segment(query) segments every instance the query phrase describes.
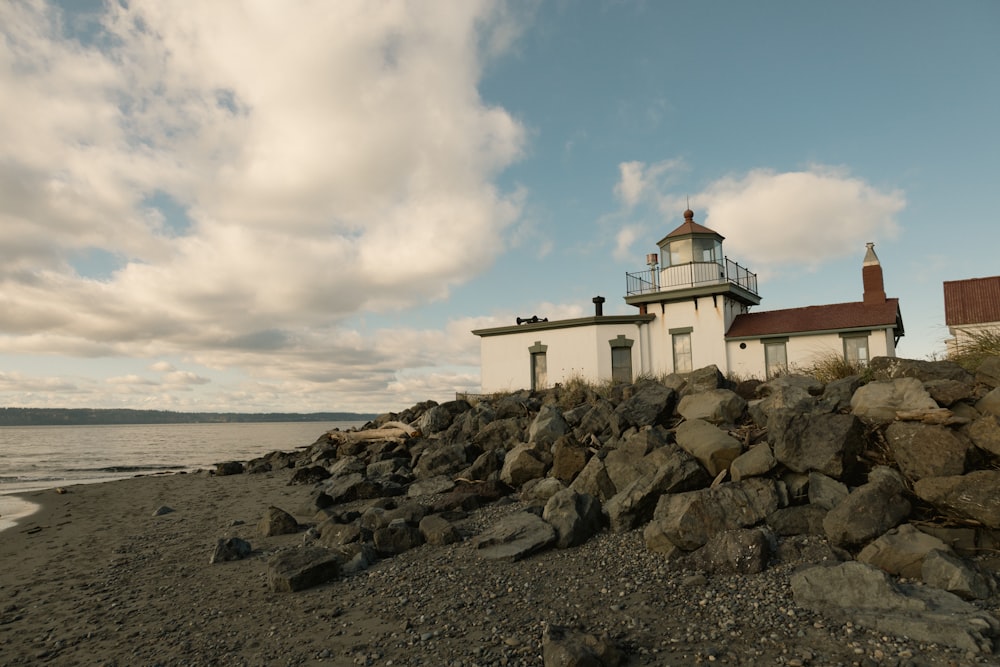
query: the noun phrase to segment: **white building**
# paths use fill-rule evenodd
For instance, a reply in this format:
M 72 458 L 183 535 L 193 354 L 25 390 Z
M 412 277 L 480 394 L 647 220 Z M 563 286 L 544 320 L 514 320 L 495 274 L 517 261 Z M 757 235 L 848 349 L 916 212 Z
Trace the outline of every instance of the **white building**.
M 987 330 L 1000 331 L 1000 276 L 944 282 L 945 320 L 952 338 L 946 341 L 949 352 L 956 352 L 959 345 L 970 341 L 970 336 Z
M 832 353 L 864 363 L 874 356 L 894 356 L 896 343 L 904 331 L 897 299 L 886 299 L 881 266 L 870 242 L 862 265 L 863 300 L 856 302 L 752 313 L 749 309 L 760 304 L 756 275 L 722 254 L 723 236 L 695 222 L 689 209 L 682 224 L 658 242 L 660 253 L 647 255 L 648 270 L 626 274 L 626 303 L 637 308 L 636 314 L 603 316 L 603 297 L 595 297 L 595 314 L 591 317 L 557 321 L 519 319 L 515 325 L 472 331 L 481 338 L 482 391 L 489 392 L 526 388 L 539 389 L 577 377 L 594 381 L 611 379 L 628 383 L 637 376 L 682 373 L 713 364 L 723 372 L 763 378 L 790 367 L 805 366 Z

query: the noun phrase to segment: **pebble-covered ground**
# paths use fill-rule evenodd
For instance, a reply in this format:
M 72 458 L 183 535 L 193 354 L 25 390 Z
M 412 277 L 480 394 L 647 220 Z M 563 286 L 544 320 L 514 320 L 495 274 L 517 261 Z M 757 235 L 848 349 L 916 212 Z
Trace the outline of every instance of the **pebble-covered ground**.
M 644 548 L 640 531 L 599 535 L 578 548 L 548 551 L 514 563 L 481 560 L 467 541 L 445 546 L 426 545 L 378 563 L 364 572 L 300 593 L 271 593 L 266 584 L 266 560 L 276 552 L 302 544 L 305 534 L 257 538 L 255 523 L 269 504 L 279 505 L 304 521 L 311 519 L 307 488 L 286 486 L 286 473 L 215 478 L 201 474 L 143 478 L 70 489 L 66 495 L 39 495 L 45 509 L 0 538 L 0 665 L 217 665 L 409 665 L 479 667 L 542 665 L 542 632 L 545 624 L 571 626 L 596 635 L 606 634 L 628 655 L 628 665 L 965 665 L 1000 664 L 996 656 L 982 656 L 879 634 L 800 609 L 793 603 L 788 577 L 798 564 L 830 554 L 819 538 L 800 539 L 783 547 L 790 560 L 754 576 L 704 576 L 678 567 Z M 216 540 L 225 535 L 247 538 L 256 549 L 248 560 L 208 565 Z M 477 511 L 461 525 L 468 536 L 523 505 L 507 502 Z M 176 511 L 153 518 L 153 509 L 166 504 Z M 996 598 L 983 606 L 1000 614 Z

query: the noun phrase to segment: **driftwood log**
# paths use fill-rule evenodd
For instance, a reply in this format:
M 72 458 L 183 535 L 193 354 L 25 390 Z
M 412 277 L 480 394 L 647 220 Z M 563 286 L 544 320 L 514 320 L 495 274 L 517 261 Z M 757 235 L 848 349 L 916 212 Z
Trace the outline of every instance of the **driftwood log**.
M 419 435 L 418 429 L 404 423 L 396 421 L 390 421 L 378 428 L 359 431 L 329 431 L 328 434 L 331 440 L 342 443 L 381 441 L 403 442 L 409 438 Z

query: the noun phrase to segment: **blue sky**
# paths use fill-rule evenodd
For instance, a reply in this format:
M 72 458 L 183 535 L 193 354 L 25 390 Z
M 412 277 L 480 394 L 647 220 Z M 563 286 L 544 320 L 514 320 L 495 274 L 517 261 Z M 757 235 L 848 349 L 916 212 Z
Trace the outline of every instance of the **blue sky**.
M 943 281 L 1000 274 L 996 217 L 1000 151 L 1000 4 L 993 2 L 515 2 L 159 3 L 13 1 L 0 6 L 0 405 L 244 411 L 392 410 L 478 388 L 478 327 L 512 323 L 516 316 L 574 317 L 592 313 L 591 297 L 606 296 L 605 313 L 624 313 L 625 272 L 641 270 L 656 241 L 679 224 L 689 201 L 698 221 L 725 235 L 724 253 L 759 274 L 763 310 L 859 300 L 865 242 L 875 241 L 889 296 L 900 297 L 906 332 L 897 352 L 915 359 L 944 353 Z

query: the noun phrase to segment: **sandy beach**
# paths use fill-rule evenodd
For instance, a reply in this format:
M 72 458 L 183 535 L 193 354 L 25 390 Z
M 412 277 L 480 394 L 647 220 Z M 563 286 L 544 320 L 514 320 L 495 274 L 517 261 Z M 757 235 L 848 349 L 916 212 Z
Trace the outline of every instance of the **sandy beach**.
M 465 541 L 445 546 L 425 545 L 376 564 L 367 571 L 298 593 L 273 593 L 266 584 L 267 561 L 275 552 L 302 544 L 304 533 L 259 538 L 255 524 L 270 505 L 280 506 L 307 524 L 313 517 L 309 486 L 288 486 L 291 470 L 273 473 L 216 477 L 206 473 L 151 476 L 26 494 L 41 509 L 0 536 L 0 664 L 9 665 L 446 665 L 450 667 L 542 665 L 542 628 L 549 623 L 611 637 L 629 656 L 627 665 L 754 664 L 902 666 L 995 664 L 992 657 L 898 639 L 826 619 L 794 606 L 787 582 L 794 563 L 772 567 L 760 575 L 707 578 L 674 568 L 642 545 L 641 531 L 602 533 L 578 548 L 548 551 L 519 562 L 482 561 Z M 247 560 L 209 564 L 217 539 L 231 535 L 251 541 L 254 551 Z M 469 535 L 523 503 L 491 505 L 470 515 L 463 529 Z M 164 504 L 175 511 L 156 517 L 153 512 Z M 795 548 L 822 548 L 810 538 Z

